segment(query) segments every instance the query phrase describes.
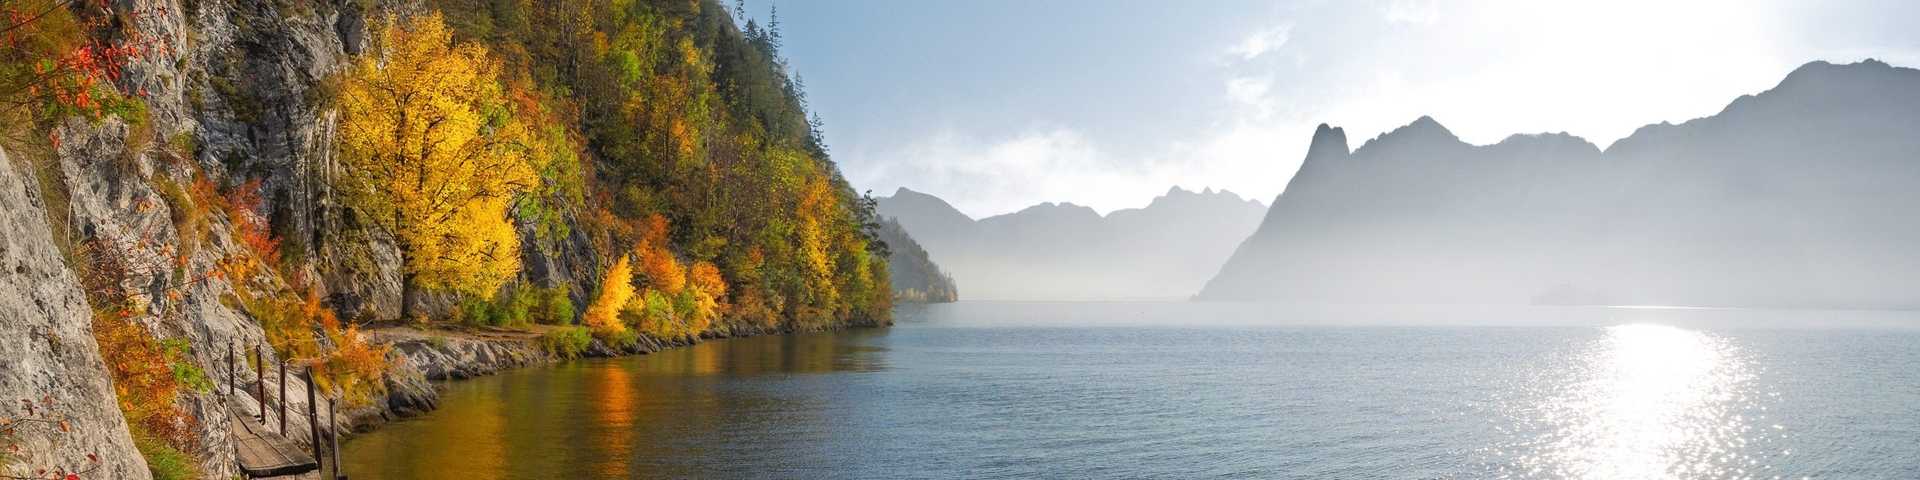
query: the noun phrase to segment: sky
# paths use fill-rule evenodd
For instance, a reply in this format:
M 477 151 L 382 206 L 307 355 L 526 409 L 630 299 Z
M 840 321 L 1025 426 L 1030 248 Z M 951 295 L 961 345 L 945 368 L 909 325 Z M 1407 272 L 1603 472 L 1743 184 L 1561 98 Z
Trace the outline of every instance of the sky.
M 940 196 L 975 218 L 1007 213 L 1041 202 L 1073 202 L 1102 212 L 1142 206 L 1171 187 L 1225 189 L 1269 204 L 1298 168 L 1316 124 L 1344 127 L 1351 147 L 1428 114 L 1471 144 L 1490 144 L 1516 133 L 1569 132 L 1605 147 L 1643 125 L 1711 116 L 1739 95 L 1763 92 L 1799 65 L 1819 59 L 1845 64 L 1873 57 L 1899 66 L 1920 67 L 1920 2 L 1904 1 L 1449 1 L 1393 0 L 1360 1 L 918 0 L 790 0 L 778 3 L 785 57 L 804 80 L 812 109 L 821 115 L 832 156 L 855 187 L 883 197 L 901 186 Z M 745 6 L 761 23 L 768 19 L 769 0 L 753 0 Z

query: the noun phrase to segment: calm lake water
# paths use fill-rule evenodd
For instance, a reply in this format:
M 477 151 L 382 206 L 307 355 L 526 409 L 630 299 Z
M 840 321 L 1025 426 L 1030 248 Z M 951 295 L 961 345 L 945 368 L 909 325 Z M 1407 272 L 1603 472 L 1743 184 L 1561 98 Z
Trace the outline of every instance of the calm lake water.
M 359 479 L 723 478 L 1920 478 L 1920 330 L 1920 313 L 1485 307 L 1300 307 L 1172 303 L 962 303 L 901 309 L 895 329 L 720 341 L 642 357 L 578 362 L 449 384 L 440 410 L 418 419 L 389 425 L 345 445 L 347 472 Z

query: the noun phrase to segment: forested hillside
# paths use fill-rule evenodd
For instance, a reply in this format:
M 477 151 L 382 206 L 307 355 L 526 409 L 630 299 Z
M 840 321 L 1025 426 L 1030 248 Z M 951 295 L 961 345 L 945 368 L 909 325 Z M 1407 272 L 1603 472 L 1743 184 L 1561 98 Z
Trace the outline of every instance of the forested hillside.
M 892 280 L 892 286 L 896 299 L 907 302 L 926 303 L 946 303 L 958 301 L 959 296 L 958 289 L 952 277 L 933 261 L 932 256 L 895 219 L 883 218 L 877 236 L 887 248 Z
M 230 478 L 238 474 L 229 420 L 314 392 L 329 405 L 340 401 L 346 423 L 379 422 L 434 407 L 432 380 L 463 377 L 548 359 L 652 350 L 722 336 L 889 324 L 892 296 L 872 205 L 842 179 L 807 108 L 803 86 L 782 60 L 777 17 L 762 26 L 731 5 L 691 0 L 426 1 L 0 0 L 0 265 L 0 467 L 0 477 L 24 478 Z M 302 445 L 335 426 L 296 416 L 281 431 Z M 243 366 L 291 365 L 298 382 L 226 367 L 237 350 Z
M 488 55 L 473 55 L 477 63 L 499 62 L 499 80 L 515 116 L 533 120 L 527 138 L 539 178 L 515 214 L 521 222 L 537 224 L 535 244 L 557 239 L 577 227 L 611 265 L 630 258 L 636 291 L 629 300 L 602 294 L 587 309 L 589 323 L 610 330 L 627 323 L 660 335 L 697 333 L 722 314 L 764 326 L 823 327 L 841 320 L 884 321 L 889 309 L 885 260 L 868 250 L 875 221 L 871 210 L 838 173 L 820 137 L 820 122 L 807 119 L 803 87 L 781 59 L 777 16 L 766 29 L 740 12 L 709 1 L 601 2 L 579 0 L 548 2 L 449 0 L 438 4 L 457 42 L 476 42 Z M 395 24 L 402 30 L 432 27 L 432 13 Z M 606 275 L 602 283 L 627 281 Z M 611 317 L 594 313 L 617 310 Z

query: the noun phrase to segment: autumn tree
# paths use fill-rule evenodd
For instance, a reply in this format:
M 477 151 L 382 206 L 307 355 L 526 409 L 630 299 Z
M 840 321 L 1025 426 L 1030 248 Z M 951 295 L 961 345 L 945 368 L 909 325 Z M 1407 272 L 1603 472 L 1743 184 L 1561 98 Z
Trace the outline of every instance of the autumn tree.
M 583 323 L 599 334 L 616 334 L 626 330 L 619 318 L 619 312 L 635 294 L 632 284 L 632 270 L 629 262 L 625 256 L 621 256 L 606 273 L 601 284 L 601 292 L 589 306 L 583 315 Z
M 339 141 L 346 170 L 342 188 L 366 220 L 393 235 L 403 263 L 402 317 L 411 318 L 421 287 L 488 296 L 519 270 L 519 242 L 508 216 L 510 207 L 537 182 L 534 137 L 525 123 L 518 119 L 500 78 L 501 65 L 484 46 L 470 42 L 455 43 L 439 13 L 397 21 L 388 19 L 378 38 L 381 51 L 358 60 L 347 74 L 341 97 L 342 126 Z

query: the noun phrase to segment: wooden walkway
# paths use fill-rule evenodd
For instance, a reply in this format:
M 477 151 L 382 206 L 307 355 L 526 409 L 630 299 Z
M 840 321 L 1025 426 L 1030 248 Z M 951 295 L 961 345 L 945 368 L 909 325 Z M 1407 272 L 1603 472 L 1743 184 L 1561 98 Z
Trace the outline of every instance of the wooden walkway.
M 268 431 L 264 425 L 256 423 L 254 419 L 235 413 L 231 418 L 233 439 L 236 449 L 236 458 L 243 473 L 254 478 L 281 476 L 311 472 L 319 469 L 319 464 L 313 456 L 299 448 L 280 434 Z

